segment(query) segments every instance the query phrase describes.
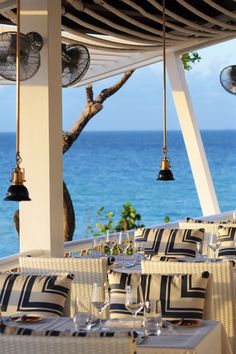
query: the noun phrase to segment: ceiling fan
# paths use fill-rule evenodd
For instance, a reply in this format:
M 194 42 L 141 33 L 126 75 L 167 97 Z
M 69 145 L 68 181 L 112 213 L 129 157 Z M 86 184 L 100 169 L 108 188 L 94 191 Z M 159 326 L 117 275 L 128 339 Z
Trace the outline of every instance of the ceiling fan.
M 232 65 L 225 67 L 221 72 L 220 76 L 220 80 L 221 84 L 226 91 L 232 94 L 236 95 L 236 65 Z
M 69 87 L 77 83 L 86 73 L 89 67 L 90 61 L 90 55 L 88 50 L 83 44 L 62 44 L 62 87 Z M 37 72 L 41 64 L 40 51 L 43 45 L 43 40 L 39 33 L 31 32 L 25 35 L 20 32 L 20 66 L 21 64 L 20 77 L 21 81 L 27 80 L 33 77 Z M 0 75 L 7 80 L 16 81 L 16 32 L 5 32 L 0 34 Z

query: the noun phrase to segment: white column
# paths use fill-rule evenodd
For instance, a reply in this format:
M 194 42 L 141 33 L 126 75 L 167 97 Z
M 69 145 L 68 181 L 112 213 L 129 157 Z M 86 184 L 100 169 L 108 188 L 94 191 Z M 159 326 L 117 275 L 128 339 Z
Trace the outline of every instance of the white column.
M 170 82 L 172 89 L 172 93 L 181 128 L 191 167 L 198 195 L 203 215 L 209 215 L 219 213 L 220 211 L 214 187 L 205 152 L 201 137 L 194 112 L 181 60 L 175 53 L 169 53 L 167 56 L 167 69 Z
M 38 32 L 43 37 L 44 43 L 40 53 L 41 63 L 39 70 L 32 79 L 22 82 L 21 87 L 21 150 L 22 162 L 21 166 L 25 168 L 26 176 L 26 183 L 32 202 L 20 202 L 20 251 L 39 250 L 44 250 L 53 256 L 63 256 L 63 209 L 62 164 L 62 138 L 61 75 L 61 0 L 21 0 L 21 32 L 25 34 L 32 31 Z

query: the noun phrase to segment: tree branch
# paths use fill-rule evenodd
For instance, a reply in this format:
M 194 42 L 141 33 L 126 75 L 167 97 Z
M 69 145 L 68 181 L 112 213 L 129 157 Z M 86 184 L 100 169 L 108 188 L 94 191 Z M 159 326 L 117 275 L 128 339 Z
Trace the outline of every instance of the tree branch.
M 106 99 L 110 97 L 115 93 L 123 86 L 133 73 L 135 71 L 126 71 L 123 75 L 119 81 L 113 86 L 109 88 L 102 90 L 95 100 L 95 102 L 93 98 L 93 90 L 92 85 L 86 85 L 86 95 L 87 99 L 86 106 L 84 110 L 80 115 L 72 127 L 68 132 L 64 134 L 63 139 L 63 154 L 66 153 L 73 144 L 77 139 L 82 131 L 88 123 L 93 116 L 103 109 L 103 105 L 102 104 Z
M 91 84 L 88 84 L 86 87 L 87 105 L 88 104 L 89 104 L 93 102 L 93 89 Z
M 87 104 L 85 110 L 81 114 L 73 126 L 70 130 L 70 131 L 63 135 L 63 154 L 67 152 L 72 145 L 77 139 L 84 128 L 93 116 L 101 110 L 102 110 L 103 106 L 99 103 L 92 103 L 88 105 Z
M 113 86 L 109 88 L 102 90 L 100 94 L 96 97 L 95 101 L 101 103 L 102 103 L 108 98 L 118 91 L 126 82 L 130 77 L 133 74 L 134 70 L 132 70 L 124 73 L 120 80 Z

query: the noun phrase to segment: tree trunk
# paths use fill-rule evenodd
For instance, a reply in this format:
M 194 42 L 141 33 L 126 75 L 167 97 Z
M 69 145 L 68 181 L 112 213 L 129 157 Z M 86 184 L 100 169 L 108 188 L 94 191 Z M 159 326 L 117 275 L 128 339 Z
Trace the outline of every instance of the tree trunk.
M 19 216 L 19 209 L 17 210 L 16 211 L 14 215 L 14 221 L 16 230 L 18 234 L 18 237 L 20 233 L 20 229 Z
M 75 228 L 75 217 L 73 204 L 71 199 L 70 194 L 64 181 L 63 183 L 63 199 L 64 219 L 64 241 L 71 241 L 73 238 L 73 236 Z M 17 210 L 14 215 L 14 221 L 17 232 L 19 236 L 20 231 L 19 212 L 19 210 Z
M 75 228 L 75 216 L 73 204 L 71 199 L 70 194 L 64 181 L 63 183 L 63 198 L 64 218 L 64 241 L 71 241 L 73 238 L 73 236 Z

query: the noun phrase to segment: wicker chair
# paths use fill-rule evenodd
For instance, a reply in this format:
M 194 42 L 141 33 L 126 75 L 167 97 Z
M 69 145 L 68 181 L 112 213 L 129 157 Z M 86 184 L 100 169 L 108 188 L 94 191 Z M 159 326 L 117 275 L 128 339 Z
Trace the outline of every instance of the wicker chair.
M 134 354 L 136 349 L 136 343 L 132 337 L 124 337 L 120 338 L 119 336 L 113 337 L 100 337 L 96 338 L 76 337 L 40 337 L 12 335 L 0 335 L 0 346 L 2 354 L 23 354 L 27 353 L 42 354 L 69 354 L 82 354 L 86 353 L 93 354 Z
M 218 221 L 214 221 L 214 223 L 204 222 L 204 221 L 199 223 L 189 222 L 188 222 L 184 220 L 179 222 L 179 229 L 197 229 L 204 228 L 206 233 L 210 233 L 217 234 L 219 225 L 220 226 L 229 227 L 236 227 L 236 225 L 235 223 L 231 223 L 229 222 L 225 224 L 221 223 Z
M 192 222 L 188 222 L 184 220 L 179 222 L 179 228 L 182 229 L 198 229 L 202 228 L 205 230 L 205 234 L 203 244 L 203 249 L 204 254 L 207 254 L 209 258 L 213 258 L 214 256 L 214 252 L 208 246 L 207 248 L 208 242 L 208 238 L 210 233 L 217 235 L 219 226 L 221 226 L 229 228 L 235 228 L 236 224 L 231 222 L 223 223 L 224 221 L 223 222 L 215 221 L 213 223 L 205 221 L 198 223 L 197 221 L 196 223 Z
M 211 275 L 212 283 L 212 306 L 205 319 L 211 319 L 220 321 L 225 327 L 226 332 L 231 344 L 234 354 L 236 350 L 235 343 L 236 320 L 235 311 L 234 285 L 233 266 L 232 262 L 207 262 L 203 263 L 187 262 L 163 262 L 151 260 L 151 261 L 144 260 L 142 263 L 142 273 L 175 274 L 183 274 L 200 273 L 207 270 Z
M 69 272 L 74 274 L 74 278 L 71 289 L 71 295 L 67 301 L 64 313 L 65 316 L 73 316 L 74 312 L 74 300 L 77 295 L 83 304 L 85 308 L 97 316 L 97 311 L 92 307 L 91 309 L 91 300 L 92 285 L 94 282 L 103 283 L 107 281 L 108 262 L 106 258 L 51 258 L 29 257 L 20 257 L 19 260 L 21 272 L 25 272 L 39 274 L 55 274 Z

